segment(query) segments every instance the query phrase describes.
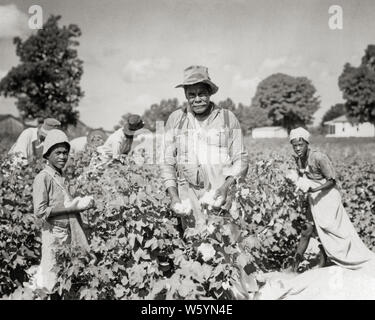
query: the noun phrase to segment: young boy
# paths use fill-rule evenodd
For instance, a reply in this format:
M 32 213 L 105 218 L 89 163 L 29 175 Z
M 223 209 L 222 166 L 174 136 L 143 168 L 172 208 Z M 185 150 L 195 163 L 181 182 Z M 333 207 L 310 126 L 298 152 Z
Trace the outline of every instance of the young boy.
M 34 212 L 42 221 L 42 253 L 41 262 L 37 277 L 37 286 L 51 291 L 56 283 L 56 274 L 52 269 L 56 263 L 55 251 L 59 244 L 71 243 L 71 220 L 82 211 L 86 209 L 79 209 L 75 203 L 66 208 L 64 205 L 65 200 L 71 199 L 66 187 L 62 171 L 68 159 L 70 145 L 67 137 L 63 131 L 55 129 L 49 131 L 44 142 L 43 151 L 43 156 L 48 162 L 46 166 L 35 178 L 33 186 L 33 198 Z

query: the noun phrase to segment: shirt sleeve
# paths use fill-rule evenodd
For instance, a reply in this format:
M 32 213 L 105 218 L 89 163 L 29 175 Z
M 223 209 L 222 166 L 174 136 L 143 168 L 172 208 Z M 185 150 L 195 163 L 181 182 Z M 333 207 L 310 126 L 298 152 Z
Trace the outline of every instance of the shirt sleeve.
M 113 159 L 116 159 L 120 157 L 121 153 L 121 148 L 122 142 L 119 138 L 114 141 L 113 140 L 112 147 L 112 155 Z
M 239 122 L 235 115 L 231 112 L 229 112 L 230 131 L 229 138 L 229 145 L 228 143 L 230 157 L 232 162 L 232 172 L 231 176 L 237 177 L 238 178 L 242 178 L 246 176 L 248 169 L 249 163 L 248 154 L 246 150 L 244 145 L 244 141 L 241 127 Z
M 33 198 L 34 214 L 39 218 L 43 220 L 47 220 L 50 215 L 52 208 L 49 204 L 48 189 L 48 181 L 45 175 L 41 174 L 38 174 L 35 178 L 33 185 Z
M 166 190 L 170 187 L 177 187 L 176 161 L 176 142 L 174 137 L 175 131 L 175 126 L 176 118 L 174 114 L 171 114 L 167 121 L 165 128 L 165 132 L 163 136 L 163 153 L 161 168 L 161 175 Z
M 32 153 L 31 155 L 32 149 L 32 136 L 31 138 L 30 133 L 28 130 L 24 130 L 20 135 L 17 140 L 15 144 L 14 144 L 9 152 L 9 154 L 19 154 L 28 159 L 32 157 Z
M 317 165 L 321 172 L 324 177 L 328 180 L 334 180 L 336 179 L 336 175 L 335 170 L 333 166 L 332 162 L 326 154 L 322 153 L 318 153 L 316 160 L 317 160 Z

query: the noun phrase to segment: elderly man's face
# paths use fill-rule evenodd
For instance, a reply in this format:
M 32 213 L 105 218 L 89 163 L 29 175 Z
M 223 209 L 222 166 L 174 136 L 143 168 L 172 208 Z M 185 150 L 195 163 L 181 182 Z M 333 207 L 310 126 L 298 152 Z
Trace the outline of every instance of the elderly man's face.
M 207 87 L 208 86 L 203 83 L 200 83 L 192 85 L 186 87 L 185 90 L 185 94 L 189 104 L 193 112 L 197 114 L 202 114 L 206 112 L 209 107 L 210 101 L 210 93 Z

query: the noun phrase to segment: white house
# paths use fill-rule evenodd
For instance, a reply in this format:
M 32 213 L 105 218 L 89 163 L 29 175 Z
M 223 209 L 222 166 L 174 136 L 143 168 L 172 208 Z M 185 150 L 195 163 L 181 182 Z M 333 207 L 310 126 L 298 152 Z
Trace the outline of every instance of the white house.
M 272 126 L 268 127 L 264 127 L 254 128 L 252 131 L 252 137 L 256 139 L 257 138 L 287 138 L 288 136 L 287 130 L 282 127 L 278 126 Z
M 352 124 L 345 115 L 339 117 L 329 121 L 323 122 L 328 128 L 328 133 L 325 137 L 375 137 L 375 125 L 368 122 Z

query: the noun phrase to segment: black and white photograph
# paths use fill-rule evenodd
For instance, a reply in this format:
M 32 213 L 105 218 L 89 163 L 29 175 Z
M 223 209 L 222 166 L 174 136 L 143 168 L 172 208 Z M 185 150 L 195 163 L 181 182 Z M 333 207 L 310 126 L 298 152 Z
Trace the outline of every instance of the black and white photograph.
M 375 300 L 375 0 L 69 0 L 0 0 L 0 300 L 126 300 L 136 319 L 204 315 L 227 317 L 240 314 L 234 300 Z

